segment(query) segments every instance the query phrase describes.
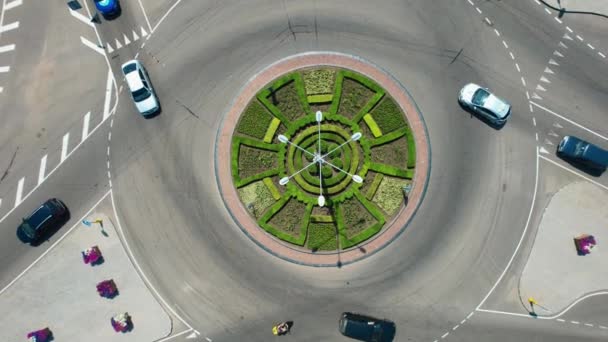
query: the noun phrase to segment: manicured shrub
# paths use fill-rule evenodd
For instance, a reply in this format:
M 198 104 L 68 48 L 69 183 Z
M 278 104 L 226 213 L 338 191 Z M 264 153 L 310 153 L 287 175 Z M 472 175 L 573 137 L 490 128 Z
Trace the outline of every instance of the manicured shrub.
M 311 95 L 307 96 L 307 100 L 310 104 L 317 103 L 329 103 L 331 102 L 333 98 L 333 94 L 320 94 L 316 95 Z
M 413 168 L 415 167 L 416 159 L 416 154 L 415 139 L 413 133 L 409 129 L 406 135 L 407 136 L 408 148 L 408 156 L 407 167 L 409 168 Z
M 387 134 L 402 127 L 406 126 L 404 115 L 399 106 L 395 103 L 393 99 L 387 96 L 385 96 L 376 106 L 370 113 L 379 127 L 383 134 Z
M 376 173 L 375 176 L 371 185 L 365 193 L 366 199 L 371 200 L 374 196 L 384 176 L 380 173 Z
M 238 189 L 239 196 L 246 209 L 257 219 L 263 214 L 266 209 L 276 202 L 266 185 L 261 181 L 257 181 Z
M 267 143 L 271 143 L 273 139 L 275 133 L 279 127 L 281 123 L 279 119 L 275 118 L 273 118 L 267 130 L 263 139 L 263 141 Z
M 258 148 L 241 145 L 239 151 L 239 158 L 238 162 L 239 176 L 241 178 L 246 178 L 271 169 L 275 169 L 277 166 L 277 156 L 276 152 L 258 149 Z
M 333 93 L 334 89 L 335 74 L 335 70 L 329 69 L 316 69 L 314 70 L 303 71 L 302 75 L 306 92 L 307 95 L 326 94 Z
M 326 215 L 311 215 L 310 220 L 311 222 L 324 223 L 334 222 L 334 218 L 332 216 Z
M 270 103 L 277 107 L 288 120 L 292 121 L 307 114 L 300 101 L 295 84 L 295 81 L 291 81 L 267 96 Z
M 407 178 L 411 179 L 411 173 L 406 170 L 391 166 L 390 165 L 382 164 L 371 162 L 369 165 L 369 169 L 386 175 L 399 177 L 402 178 Z
M 360 202 L 356 197 L 352 197 L 345 201 L 340 205 L 342 209 L 343 213 L 344 224 L 347 232 L 347 236 L 351 237 L 362 231 L 377 221 L 373 216 Z
M 259 139 L 263 139 L 271 122 L 273 117 L 259 102 L 254 100 L 248 106 L 242 116 L 236 128 L 237 132 L 251 136 Z
M 389 215 L 394 215 L 404 201 L 403 186 L 411 181 L 408 180 L 386 176 L 382 180 L 373 198 L 373 202 L 377 204 L 381 208 Z
M 362 117 L 369 128 L 374 137 L 380 137 L 382 134 L 382 132 L 371 115 L 367 114 Z
M 272 196 L 275 200 L 277 200 L 281 198 L 281 194 L 277 188 L 276 187 L 272 179 L 273 178 L 267 177 L 263 179 L 263 183 L 264 183 L 270 192 Z
M 333 174 L 333 170 L 330 166 L 326 165 L 323 165 L 321 171 L 322 177 L 325 178 L 330 178 Z

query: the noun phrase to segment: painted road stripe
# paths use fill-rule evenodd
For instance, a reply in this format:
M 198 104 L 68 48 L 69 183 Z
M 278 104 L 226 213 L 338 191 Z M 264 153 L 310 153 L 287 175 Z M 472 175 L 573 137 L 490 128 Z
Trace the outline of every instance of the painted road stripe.
M 558 17 L 554 17 L 554 18 L 558 23 L 562 24 L 563 23 Z
M 606 58 L 606 55 L 602 54 L 604 53 L 599 52 L 598 53 L 602 58 Z
M 576 35 L 576 38 L 580 40 L 582 42 L 584 40 L 580 35 Z
M 500 37 L 500 32 L 496 29 L 494 29 L 495 34 Z
M 508 49 L 509 48 L 506 42 L 503 40 L 502 42 L 505 48 Z
M 19 27 L 19 22 L 17 21 L 10 24 L 1 26 L 0 27 L 0 33 L 9 31 L 15 29 Z
M 3 91 L 3 87 L 0 87 L 0 93 L 4 92 Z
M 590 44 L 587 44 L 587 45 L 590 49 L 595 50 L 595 47 Z
M 107 81 L 106 86 L 106 91 L 104 103 L 103 113 L 103 117 L 102 121 L 104 121 L 109 117 L 110 113 L 111 91 L 113 75 L 111 69 L 108 69 Z
M 82 141 L 83 141 L 87 138 L 89 129 L 90 116 L 91 112 L 88 112 L 84 117 L 81 142 Z
M 61 157 L 61 162 L 62 162 L 66 159 L 69 140 L 69 132 L 63 136 L 62 146 Z
M 9 10 L 16 7 L 21 5 L 22 4 L 22 0 L 15 0 L 5 4 L 4 9 L 5 10 Z
M 573 33 L 573 31 L 570 27 L 566 26 L 566 29 L 571 33 Z
M 91 22 L 91 18 L 89 18 L 80 13 L 69 8 L 68 8 L 70 12 L 71 15 L 85 24 L 91 27 L 95 27 L 94 26 L 93 22 Z
M 86 46 L 101 54 L 101 55 L 105 55 L 105 50 L 97 45 L 91 42 L 85 38 L 81 36 L 81 42 Z
M 571 120 L 540 105 L 532 101 L 530 101 L 531 104 L 555 116 L 576 126 L 604 140 L 608 140 L 608 137 L 606 137 L 587 128 Z
M 480 14 L 482 14 L 482 12 L 477 6 L 476 8 L 477 12 Z
M 0 53 L 8 52 L 11 51 L 15 50 L 15 45 L 13 44 L 9 44 L 11 45 L 0 46 Z
M 40 165 L 39 173 L 38 178 L 38 185 L 39 185 L 44 181 L 45 177 L 46 166 L 47 160 L 47 155 L 45 155 L 45 156 L 41 158 Z
M 546 13 L 551 14 L 551 11 L 549 9 L 545 8 Z
M 10 71 L 10 66 L 0 66 L 0 73 L 5 73 Z
M 16 208 L 22 201 L 22 196 L 25 178 L 23 176 L 19 181 L 18 183 L 16 195 L 15 206 Z

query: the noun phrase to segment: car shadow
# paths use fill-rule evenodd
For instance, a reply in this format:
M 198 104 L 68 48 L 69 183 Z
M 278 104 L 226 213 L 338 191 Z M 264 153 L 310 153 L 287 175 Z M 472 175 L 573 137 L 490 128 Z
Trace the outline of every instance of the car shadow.
M 605 168 L 601 169 L 591 167 L 587 165 L 571 159 L 564 157 L 558 155 L 561 159 L 575 168 L 582 171 L 587 174 L 589 175 L 597 178 L 601 176 L 606 170 Z
M 485 117 L 471 110 L 471 109 L 464 105 L 459 101 L 457 101 L 461 109 L 470 114 L 471 117 L 475 117 L 479 120 L 483 122 L 490 127 L 496 130 L 501 130 L 506 124 L 506 122 L 502 124 L 497 124 L 489 120 Z
M 154 118 L 160 115 L 162 111 L 162 107 L 159 102 L 159 107 L 157 111 L 151 114 L 150 114 L 143 116 L 146 120 Z

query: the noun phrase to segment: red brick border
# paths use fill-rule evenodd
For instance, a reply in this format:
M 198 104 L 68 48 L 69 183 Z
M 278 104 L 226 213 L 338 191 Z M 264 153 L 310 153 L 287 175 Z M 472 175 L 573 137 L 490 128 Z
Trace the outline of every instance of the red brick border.
M 299 54 L 276 62 L 254 76 L 244 88 L 225 117 L 217 137 L 214 162 L 221 195 L 228 210 L 243 232 L 261 247 L 272 254 L 283 259 L 300 264 L 312 266 L 340 266 L 360 260 L 375 253 L 387 245 L 399 235 L 413 216 L 421 202 L 425 192 L 430 169 L 430 152 L 425 124 L 414 102 L 401 85 L 384 71 L 356 57 L 337 53 L 320 53 Z M 408 203 L 388 226 L 373 238 L 356 247 L 343 251 L 328 253 L 315 253 L 294 249 L 266 232 L 258 226 L 241 203 L 231 177 L 231 162 L 230 158 L 232 134 L 242 112 L 248 103 L 262 87 L 280 76 L 297 69 L 320 65 L 335 66 L 356 71 L 374 80 L 388 92 L 400 105 L 404 111 L 414 134 L 416 145 L 416 170 Z

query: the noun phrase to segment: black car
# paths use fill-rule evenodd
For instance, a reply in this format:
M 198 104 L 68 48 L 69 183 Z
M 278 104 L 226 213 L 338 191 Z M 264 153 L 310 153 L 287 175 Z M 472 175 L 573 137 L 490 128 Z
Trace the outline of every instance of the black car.
M 23 219 L 17 230 L 18 235 L 33 245 L 35 245 L 49 233 L 57 229 L 66 222 L 69 217 L 69 211 L 63 202 L 55 198 L 53 198 L 48 200 L 35 210 L 27 217 Z
M 608 165 L 608 151 L 604 150 L 603 149 L 583 140 L 573 136 L 565 136 L 559 144 L 557 148 L 557 155 L 562 158 L 585 166 L 600 172 L 605 171 Z
M 371 342 L 389 342 L 393 341 L 396 331 L 395 324 L 392 322 L 354 313 L 344 312 L 341 317 L 339 323 L 339 331 L 345 336 L 362 341 Z

